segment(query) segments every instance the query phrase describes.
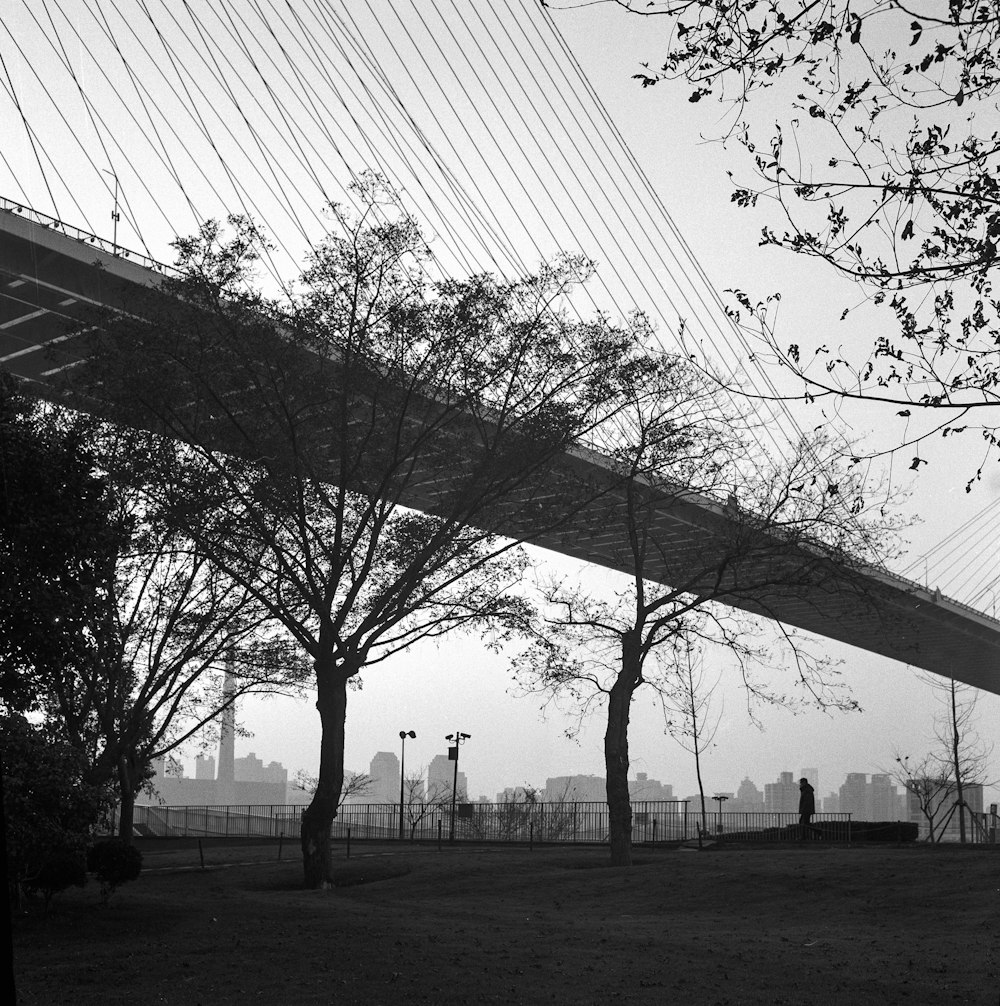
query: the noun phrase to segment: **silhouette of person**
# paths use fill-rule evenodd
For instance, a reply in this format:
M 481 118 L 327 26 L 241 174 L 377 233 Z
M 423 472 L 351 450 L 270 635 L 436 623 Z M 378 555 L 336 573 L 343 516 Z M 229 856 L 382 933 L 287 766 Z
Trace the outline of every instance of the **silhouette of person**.
M 804 776 L 799 782 L 800 793 L 799 806 L 799 813 L 800 835 L 804 839 L 809 831 L 819 835 L 818 830 L 811 825 L 811 819 L 815 811 L 815 800 L 814 789 Z

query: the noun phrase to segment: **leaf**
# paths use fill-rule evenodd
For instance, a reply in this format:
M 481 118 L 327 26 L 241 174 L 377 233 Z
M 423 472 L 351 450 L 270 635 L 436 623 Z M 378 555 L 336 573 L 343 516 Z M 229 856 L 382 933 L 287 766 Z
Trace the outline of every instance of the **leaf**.
M 918 457 L 914 457 L 909 467 L 911 471 L 912 470 L 919 470 L 920 465 L 926 465 L 928 462 L 925 460 Z
M 910 410 L 902 410 L 896 413 L 899 416 L 905 417 L 909 417 L 911 414 Z
M 914 230 L 912 218 L 905 223 L 901 235 L 901 239 L 905 240 L 913 237 Z

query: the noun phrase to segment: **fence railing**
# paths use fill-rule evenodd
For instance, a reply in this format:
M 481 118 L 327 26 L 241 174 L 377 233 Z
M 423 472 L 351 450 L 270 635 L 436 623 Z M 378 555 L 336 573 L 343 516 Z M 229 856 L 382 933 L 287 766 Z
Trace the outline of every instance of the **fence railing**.
M 403 839 L 417 841 L 444 839 L 466 842 L 606 843 L 609 829 L 607 804 L 602 802 L 457 803 L 453 819 L 451 804 L 413 804 L 403 807 Z M 231 806 L 136 806 L 134 821 L 137 833 L 151 837 L 197 837 L 272 838 L 298 836 L 302 805 L 235 805 Z M 698 838 L 703 819 L 684 801 L 640 801 L 633 803 L 633 841 L 637 843 L 681 842 Z M 732 812 L 708 812 L 703 833 L 707 838 L 747 841 L 781 841 L 801 839 L 797 813 Z M 333 839 L 399 840 L 400 834 L 400 804 L 347 804 L 341 807 L 331 829 Z M 820 814 L 813 817 L 814 836 L 836 841 L 850 841 L 851 814 Z

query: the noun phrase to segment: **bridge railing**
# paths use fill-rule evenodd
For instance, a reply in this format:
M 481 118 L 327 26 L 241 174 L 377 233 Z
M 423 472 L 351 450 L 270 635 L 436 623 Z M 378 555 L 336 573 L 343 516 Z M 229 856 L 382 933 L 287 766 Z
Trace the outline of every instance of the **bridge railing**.
M 180 275 L 176 269 L 145 254 L 128 249 L 122 245 L 75 226 L 6 197 L 0 196 L 0 209 L 27 218 L 44 227 L 59 231 L 80 242 L 98 247 L 109 254 L 123 258 L 162 274 Z

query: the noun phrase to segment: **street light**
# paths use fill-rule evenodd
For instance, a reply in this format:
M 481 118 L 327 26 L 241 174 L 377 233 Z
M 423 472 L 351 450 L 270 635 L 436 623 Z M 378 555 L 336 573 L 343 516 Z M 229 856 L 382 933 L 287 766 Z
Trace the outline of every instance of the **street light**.
M 451 742 L 448 751 L 448 758 L 455 762 L 454 768 L 451 807 L 451 815 L 449 837 L 449 841 L 454 842 L 458 766 L 459 750 L 460 745 L 470 738 L 471 734 L 457 732 L 445 736 L 447 741 Z
M 118 252 L 117 239 L 117 230 L 120 217 L 119 208 L 119 181 L 115 172 L 107 169 L 101 169 L 103 173 L 111 175 L 114 179 L 115 184 L 114 199 L 114 208 L 112 213 L 113 227 L 113 251 L 116 256 Z
M 722 834 L 722 824 L 721 819 L 722 805 L 729 797 L 725 794 L 717 794 L 712 797 L 713 800 L 717 801 L 718 805 L 717 830 L 717 834 Z
M 404 830 L 403 817 L 405 769 L 405 741 L 407 737 L 415 739 L 416 735 L 413 730 L 407 731 L 400 730 L 399 735 L 401 740 L 400 783 L 399 835 L 399 839 L 403 840 Z

